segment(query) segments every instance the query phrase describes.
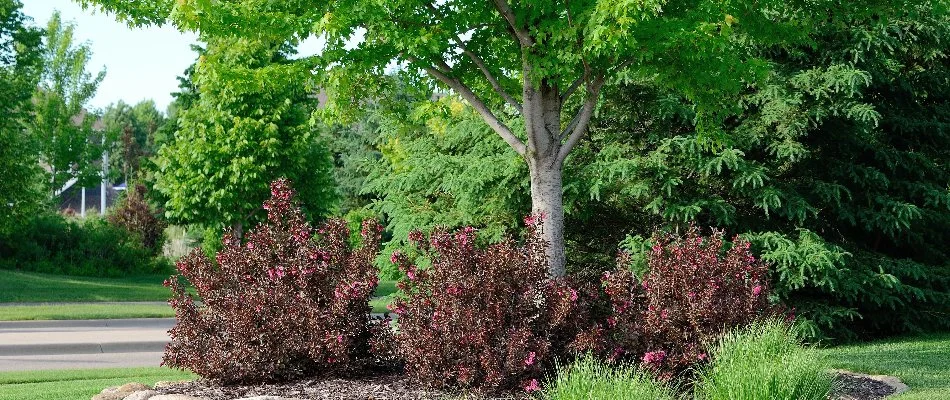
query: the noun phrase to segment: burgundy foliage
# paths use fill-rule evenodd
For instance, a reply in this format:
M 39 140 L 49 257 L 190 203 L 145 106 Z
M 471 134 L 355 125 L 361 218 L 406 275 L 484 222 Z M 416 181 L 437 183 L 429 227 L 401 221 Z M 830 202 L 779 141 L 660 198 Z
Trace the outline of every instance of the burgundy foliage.
M 474 388 L 490 391 L 519 388 L 530 391 L 537 390 L 539 381 L 552 365 L 554 357 L 561 356 L 567 339 L 575 335 L 579 293 L 562 280 L 548 278 L 543 244 L 533 226 L 529 225 L 529 237 L 523 245 L 509 239 L 483 248 L 475 245 L 476 233 L 471 227 L 452 232 L 437 229 L 427 238 L 418 231 L 410 234 L 410 240 L 426 259 L 431 260 L 431 267 L 420 267 L 404 254 L 394 253 L 392 260 L 408 278 L 398 284 L 404 296 L 393 303 L 390 308 L 398 315 L 397 343 L 409 377 L 417 383 L 438 388 Z
M 697 227 L 691 227 L 684 237 L 657 236 L 648 261 L 648 269 L 642 281 L 622 265 L 615 271 L 604 275 L 602 282 L 613 311 L 603 327 L 587 332 L 581 340 L 590 348 L 604 352 L 609 358 L 633 358 L 656 370 L 662 378 L 670 378 L 684 372 L 692 366 L 707 360 L 706 345 L 717 339 L 725 330 L 744 325 L 771 312 L 766 265 L 751 255 L 748 242 L 736 237 L 731 248 L 724 250 L 722 231 L 716 231 L 710 236 L 701 236 Z
M 154 212 L 149 206 L 144 197 L 146 190 L 145 185 L 137 184 L 126 192 L 126 196 L 119 205 L 111 213 L 108 217 L 108 221 L 113 225 L 121 227 L 130 232 L 137 235 L 141 238 L 144 247 L 148 249 L 155 255 L 161 252 L 164 241 L 164 230 L 167 226 L 166 222 L 158 217 L 158 213 Z
M 331 220 L 314 232 L 294 201 L 295 194 L 286 180 L 277 180 L 271 186 L 272 197 L 263 204 L 268 213 L 266 221 L 247 234 L 243 245 L 227 233 L 223 239 L 224 247 L 212 261 L 198 248 L 176 264 L 180 274 L 165 282 L 175 293 L 170 303 L 176 312 L 177 324 L 170 332 L 172 341 L 166 349 L 162 365 L 191 370 L 202 377 L 221 383 L 247 383 L 284 380 L 307 376 L 357 372 L 371 363 L 371 332 L 388 332 L 388 324 L 381 328 L 371 321 L 368 303 L 377 285 L 377 271 L 372 262 L 379 249 L 381 226 L 374 221 L 363 222 L 361 247 L 353 248 L 349 243 L 350 233 L 344 220 Z M 181 281 L 183 276 L 196 290 L 202 304 L 197 304 Z

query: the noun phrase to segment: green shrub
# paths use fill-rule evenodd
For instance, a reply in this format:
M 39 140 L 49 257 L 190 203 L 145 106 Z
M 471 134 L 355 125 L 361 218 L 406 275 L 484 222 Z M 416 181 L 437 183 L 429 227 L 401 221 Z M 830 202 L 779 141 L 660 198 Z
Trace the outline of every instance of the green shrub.
M 658 381 L 647 371 L 638 367 L 622 365 L 618 366 L 609 366 L 596 360 L 589 355 L 578 360 L 573 364 L 559 369 L 557 375 L 552 381 L 546 383 L 546 388 L 542 393 L 542 398 L 548 400 L 629 399 L 671 400 L 676 398 L 675 390 L 667 385 Z
M 0 266 L 17 270 L 83 276 L 118 276 L 167 272 L 171 267 L 165 259 L 152 257 L 150 250 L 143 246 L 139 237 L 109 224 L 103 219 L 91 217 L 84 220 L 71 220 L 57 214 L 40 214 L 26 222 L 21 230 L 0 239 Z
M 725 334 L 711 350 L 713 362 L 701 371 L 695 389 L 697 399 L 708 400 L 745 400 L 773 399 L 824 400 L 833 387 L 833 379 L 823 358 L 814 349 L 804 348 L 800 345 L 800 329 L 779 321 L 769 320 L 752 324 L 744 328 Z

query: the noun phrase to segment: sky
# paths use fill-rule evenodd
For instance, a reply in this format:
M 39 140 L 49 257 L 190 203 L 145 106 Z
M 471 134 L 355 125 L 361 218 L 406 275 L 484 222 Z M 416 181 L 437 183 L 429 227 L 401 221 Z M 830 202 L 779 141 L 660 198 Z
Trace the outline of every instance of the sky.
M 94 74 L 106 67 L 106 75 L 95 96 L 86 107 L 92 109 L 101 109 L 120 100 L 132 104 L 148 99 L 154 100 L 158 109 L 164 111 L 172 99 L 170 93 L 177 91 L 178 83 L 176 77 L 195 61 L 196 55 L 189 46 L 197 42 L 197 35 L 190 33 L 180 33 L 172 26 L 139 28 L 131 28 L 114 20 L 112 16 L 83 9 L 70 0 L 23 0 L 25 14 L 33 18 L 35 24 L 42 27 L 46 25 L 55 10 L 59 10 L 64 21 L 72 21 L 76 23 L 75 34 L 76 42 L 87 41 L 94 55 L 86 69 Z

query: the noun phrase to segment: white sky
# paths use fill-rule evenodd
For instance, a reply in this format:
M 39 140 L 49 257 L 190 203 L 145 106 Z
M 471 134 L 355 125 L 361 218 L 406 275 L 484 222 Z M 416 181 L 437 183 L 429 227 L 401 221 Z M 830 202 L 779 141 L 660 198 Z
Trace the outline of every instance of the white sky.
M 88 41 L 93 53 L 91 61 L 86 69 L 95 73 L 106 67 L 107 73 L 96 95 L 86 107 L 94 109 L 101 108 L 120 100 L 133 104 L 145 99 L 152 99 L 163 112 L 172 99 L 170 93 L 178 90 L 177 78 L 194 61 L 196 55 L 189 46 L 197 41 L 194 33 L 183 34 L 170 26 L 132 29 L 123 24 L 116 22 L 112 16 L 83 9 L 69 0 L 23 0 L 25 14 L 33 18 L 35 24 L 44 28 L 55 9 L 60 11 L 64 20 L 76 22 L 75 38 L 77 42 Z

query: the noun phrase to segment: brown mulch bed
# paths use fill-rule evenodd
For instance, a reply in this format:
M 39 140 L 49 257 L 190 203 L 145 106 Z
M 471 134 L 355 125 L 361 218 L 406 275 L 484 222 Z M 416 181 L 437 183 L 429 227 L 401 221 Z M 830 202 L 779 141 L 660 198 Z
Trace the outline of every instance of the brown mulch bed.
M 219 386 L 200 380 L 175 384 L 163 387 L 157 390 L 166 394 L 184 394 L 205 398 L 209 400 L 229 400 L 257 396 L 275 396 L 287 398 L 322 400 L 409 400 L 456 399 L 460 398 L 486 400 L 523 400 L 531 398 L 523 393 L 513 393 L 494 396 L 470 393 L 457 393 L 426 389 L 410 383 L 405 375 L 392 373 L 357 378 L 343 379 L 310 379 L 278 384 Z M 885 383 L 866 376 L 838 371 L 836 391 L 828 398 L 834 400 L 880 400 L 895 393 L 895 388 Z
M 836 389 L 830 399 L 837 400 L 880 400 L 896 392 L 895 388 L 885 383 L 863 375 L 844 372 L 838 372 L 836 379 Z
M 277 396 L 287 398 L 322 400 L 403 400 L 455 399 L 462 397 L 469 399 L 492 400 L 518 400 L 530 398 L 522 394 L 514 394 L 498 396 L 488 396 L 469 393 L 452 393 L 436 390 L 429 390 L 409 383 L 406 376 L 398 374 L 383 374 L 367 377 L 347 379 L 310 379 L 278 384 L 238 386 L 217 386 L 201 380 L 176 384 L 164 387 L 158 390 L 166 394 L 184 394 L 214 400 L 229 400 L 257 396 Z

